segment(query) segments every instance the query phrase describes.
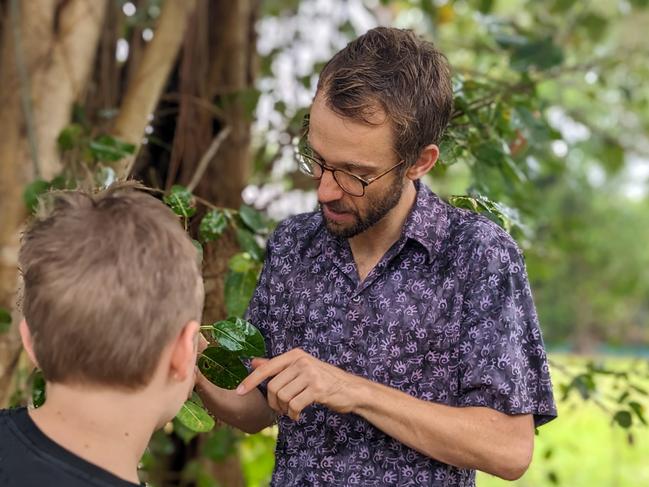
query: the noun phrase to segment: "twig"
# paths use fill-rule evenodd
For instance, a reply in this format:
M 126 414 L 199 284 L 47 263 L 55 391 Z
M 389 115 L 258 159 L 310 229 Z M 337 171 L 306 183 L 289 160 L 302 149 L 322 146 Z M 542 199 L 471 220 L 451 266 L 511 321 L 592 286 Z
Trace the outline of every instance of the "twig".
M 14 46 L 14 55 L 20 83 L 20 95 L 23 113 L 26 121 L 27 134 L 33 165 L 35 178 L 39 178 L 41 174 L 38 153 L 38 146 L 32 107 L 30 84 L 23 53 L 20 25 L 21 21 L 21 12 L 18 4 L 18 0 L 10 0 L 10 17 L 13 28 Z
M 232 218 L 232 208 L 220 207 L 215 205 L 209 201 L 194 194 L 192 194 L 192 198 L 206 207 L 214 210 L 218 210 L 223 212 L 227 218 Z M 140 190 L 163 195 L 166 195 L 168 192 L 162 189 L 145 186 L 141 186 Z
M 209 147 L 200 160 L 198 164 L 195 172 L 190 182 L 187 187 L 192 193 L 200 181 L 209 163 L 213 158 L 220 146 L 230 133 L 230 127 L 226 125 L 213 140 Z

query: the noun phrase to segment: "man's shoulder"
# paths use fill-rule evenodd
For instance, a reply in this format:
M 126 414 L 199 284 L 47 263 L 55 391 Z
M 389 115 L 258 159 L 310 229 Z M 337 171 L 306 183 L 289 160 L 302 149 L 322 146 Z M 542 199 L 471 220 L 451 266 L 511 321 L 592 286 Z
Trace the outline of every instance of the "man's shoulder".
M 481 253 L 488 249 L 495 249 L 502 251 L 521 253 L 519 247 L 511 235 L 495 222 L 484 216 L 469 210 L 455 207 L 448 205 L 448 210 L 451 222 L 451 237 L 449 240 L 450 246 L 459 246 L 467 251 Z

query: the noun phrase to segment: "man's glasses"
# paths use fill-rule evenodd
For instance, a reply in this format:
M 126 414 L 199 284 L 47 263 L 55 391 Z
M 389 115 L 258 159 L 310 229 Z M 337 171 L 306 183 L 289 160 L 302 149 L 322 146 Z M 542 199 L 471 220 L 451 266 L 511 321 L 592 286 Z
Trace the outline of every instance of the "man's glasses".
M 404 163 L 406 161 L 402 160 L 377 176 L 370 178 L 363 178 L 344 170 L 332 168 L 321 162 L 308 143 L 307 139 L 308 131 L 308 117 L 305 117 L 305 128 L 304 133 L 297 146 L 295 152 L 299 171 L 309 177 L 315 180 L 320 180 L 325 171 L 331 171 L 334 179 L 343 191 L 351 196 L 360 197 L 364 196 L 365 192 L 365 188 Z

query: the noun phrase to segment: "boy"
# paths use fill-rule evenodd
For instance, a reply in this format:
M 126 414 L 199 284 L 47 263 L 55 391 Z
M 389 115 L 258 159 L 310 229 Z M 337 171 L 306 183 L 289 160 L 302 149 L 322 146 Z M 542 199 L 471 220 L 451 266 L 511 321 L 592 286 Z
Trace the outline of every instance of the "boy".
M 52 193 L 49 208 L 36 218 L 24 234 L 19 260 L 24 279 L 23 311 L 25 318 L 20 324 L 20 334 L 27 353 L 44 373 L 47 386 L 47 401 L 38 409 L 0 410 L 0 486 L 139 486 L 137 466 L 153 432 L 175 416 L 193 388 L 197 340 L 204 293 L 195 248 L 170 209 L 151 196 L 135 189 L 134 184 L 121 184 L 95 195 L 77 191 Z

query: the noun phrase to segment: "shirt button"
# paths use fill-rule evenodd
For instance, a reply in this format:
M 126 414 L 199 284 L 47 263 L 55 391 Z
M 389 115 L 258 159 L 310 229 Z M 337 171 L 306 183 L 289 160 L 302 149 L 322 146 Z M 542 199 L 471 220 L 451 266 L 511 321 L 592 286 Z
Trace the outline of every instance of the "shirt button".
M 352 302 L 355 304 L 356 304 L 360 303 L 361 299 L 362 298 L 358 295 L 357 295 L 352 298 Z

